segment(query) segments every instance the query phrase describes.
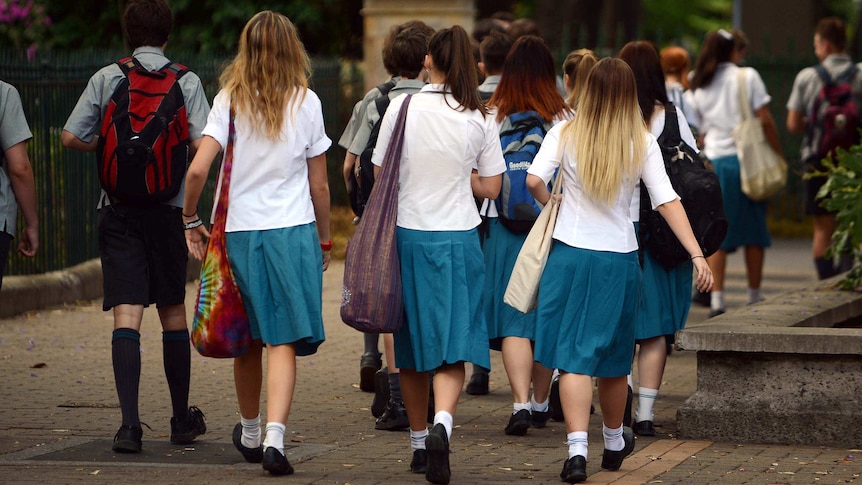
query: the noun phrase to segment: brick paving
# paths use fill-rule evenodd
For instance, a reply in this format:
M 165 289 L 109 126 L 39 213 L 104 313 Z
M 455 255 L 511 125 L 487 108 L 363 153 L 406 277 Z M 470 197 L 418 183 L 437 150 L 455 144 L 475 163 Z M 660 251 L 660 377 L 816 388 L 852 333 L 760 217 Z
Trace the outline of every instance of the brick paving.
M 269 477 L 259 466 L 243 463 L 231 444 L 230 433 L 238 419 L 230 360 L 207 359 L 193 353 L 191 403 L 206 412 L 208 432 L 187 448 L 168 444 L 170 408 L 167 386 L 162 371 L 160 329 L 154 309 L 146 311 L 142 332 L 141 418 L 153 429 L 144 428 L 144 451 L 137 455 L 115 455 L 109 446 L 120 420 L 110 360 L 111 315 L 101 311 L 101 301 L 87 302 L 0 320 L 0 374 L 3 382 L 0 397 L 0 483 L 208 483 L 231 484 L 288 482 L 306 484 L 423 484 L 425 477 L 408 473 L 410 454 L 408 433 L 375 431 L 369 407 L 372 395 L 358 389 L 358 365 L 362 347 L 361 335 L 340 322 L 338 311 L 342 265 L 337 261 L 324 277 L 324 310 L 327 339 L 316 355 L 299 359 L 296 395 L 286 433 L 289 457 L 297 473 L 288 477 Z M 638 439 L 636 450 L 619 472 L 601 472 L 601 411 L 592 416 L 588 483 L 790 484 L 862 482 L 862 450 L 832 449 L 814 443 L 806 447 L 676 440 L 674 427 L 676 410 L 696 388 L 696 362 L 694 353 L 676 351 L 670 356 L 656 410 L 657 437 Z M 512 405 L 500 354 L 492 351 L 491 394 L 477 397 L 464 393 L 456 416 L 451 456 L 453 484 L 556 483 L 566 454 L 564 425 L 551 421 L 545 429 L 532 429 L 522 438 L 502 434 Z M 766 297 L 807 284 L 813 277 L 807 241 L 780 240 L 768 251 L 764 293 Z M 729 257 L 728 302 L 730 307 L 744 304 L 745 285 L 740 254 Z M 708 309 L 693 306 L 688 325 L 702 323 Z M 196 296 L 196 286 L 188 287 L 189 303 Z

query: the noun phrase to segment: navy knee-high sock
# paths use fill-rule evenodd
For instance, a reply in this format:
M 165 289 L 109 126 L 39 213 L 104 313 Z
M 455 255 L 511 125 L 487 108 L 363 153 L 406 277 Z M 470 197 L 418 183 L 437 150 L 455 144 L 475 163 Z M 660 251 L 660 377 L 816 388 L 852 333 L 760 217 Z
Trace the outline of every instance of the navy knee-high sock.
M 187 329 L 173 331 L 163 331 L 163 360 L 165 372 L 171 396 L 173 416 L 184 421 L 188 414 L 188 398 L 190 386 L 190 350 L 189 333 Z
M 818 274 L 818 279 L 826 279 L 836 275 L 837 273 L 833 260 L 831 258 L 821 257 L 814 259 L 815 266 Z
M 140 420 L 138 410 L 138 402 L 141 367 L 140 342 L 140 332 L 127 328 L 121 328 L 113 330 L 112 339 L 112 357 L 116 388 L 121 408 L 123 425 L 140 426 Z

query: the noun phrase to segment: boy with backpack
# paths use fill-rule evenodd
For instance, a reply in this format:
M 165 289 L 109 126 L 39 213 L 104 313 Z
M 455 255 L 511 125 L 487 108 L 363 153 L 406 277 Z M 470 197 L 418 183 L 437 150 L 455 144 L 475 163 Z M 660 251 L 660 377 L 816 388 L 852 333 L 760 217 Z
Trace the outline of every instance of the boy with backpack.
M 786 125 L 790 132 L 804 134 L 801 150 L 801 159 L 805 174 L 823 170 L 822 160 L 833 155 L 837 148 L 847 148 L 859 142 L 858 130 L 860 126 L 859 111 L 862 106 L 862 77 L 859 73 L 859 68 L 845 52 L 846 40 L 845 24 L 840 18 L 832 17 L 822 19 L 816 26 L 814 38 L 814 51 L 821 63 L 816 66 L 805 68 L 797 74 L 787 106 L 788 111 Z M 826 182 L 826 177 L 816 177 L 804 180 L 806 203 L 806 213 L 814 216 L 812 253 L 819 279 L 825 279 L 852 268 L 852 257 L 848 254 L 842 254 L 837 264 L 826 257 L 835 227 L 835 213 L 827 211 L 816 197 L 819 190 Z
M 200 79 L 181 65 L 171 62 L 163 53 L 172 25 L 172 11 L 164 0 L 129 0 L 123 15 L 124 32 L 133 51 L 132 57 L 104 67 L 93 75 L 66 123 L 61 138 L 65 148 L 97 153 L 102 191 L 98 207 L 99 242 L 104 284 L 103 310 L 113 310 L 112 358 L 115 380 L 122 416 L 122 424 L 114 437 L 112 450 L 123 453 L 140 452 L 142 445 L 142 432 L 138 409 L 141 363 L 140 330 L 144 308 L 155 302 L 163 330 L 163 360 L 172 403 L 170 442 L 187 445 L 206 430 L 203 413 L 196 407 L 188 407 L 190 380 L 190 347 L 184 302 L 188 253 L 182 219 L 183 181 L 187 164 L 199 144 L 209 107 Z

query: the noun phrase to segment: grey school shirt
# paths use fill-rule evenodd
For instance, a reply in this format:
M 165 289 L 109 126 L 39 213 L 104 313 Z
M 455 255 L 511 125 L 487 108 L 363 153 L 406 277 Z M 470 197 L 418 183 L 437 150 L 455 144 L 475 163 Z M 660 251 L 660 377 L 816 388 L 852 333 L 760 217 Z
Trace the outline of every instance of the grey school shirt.
M 24 114 L 20 96 L 16 88 L 6 82 L 0 81 L 0 143 L 3 155 L 10 147 L 33 138 Z M 0 231 L 14 236 L 16 232 L 16 221 L 18 208 L 12 188 L 5 156 L 0 155 Z
M 801 70 L 796 77 L 786 106 L 788 110 L 793 110 L 801 113 L 804 117 L 809 118 L 815 101 L 824 85 L 816 71 L 816 67 L 811 66 Z M 853 62 L 847 54 L 833 54 L 826 57 L 822 63 L 827 71 L 833 79 L 845 71 Z M 852 88 L 857 100 L 858 105 L 862 107 L 862 65 L 857 64 L 858 71 L 852 82 Z M 811 151 L 808 132 L 806 130 L 801 147 L 801 160 L 805 160 L 810 156 Z
M 63 129 L 71 133 L 88 144 L 99 132 L 106 109 L 115 90 L 124 77 L 121 69 L 115 62 L 97 71 L 90 79 L 87 86 L 69 117 Z M 201 137 L 210 109 L 200 78 L 193 72 L 188 72 L 178 81 L 183 94 L 188 119 L 190 140 L 195 140 Z M 145 46 L 135 49 L 132 55 L 147 69 L 151 71 L 158 70 L 170 62 L 160 48 Z M 184 186 L 175 198 L 166 203 L 169 205 L 183 207 Z M 107 205 L 107 198 L 102 191 L 99 207 Z

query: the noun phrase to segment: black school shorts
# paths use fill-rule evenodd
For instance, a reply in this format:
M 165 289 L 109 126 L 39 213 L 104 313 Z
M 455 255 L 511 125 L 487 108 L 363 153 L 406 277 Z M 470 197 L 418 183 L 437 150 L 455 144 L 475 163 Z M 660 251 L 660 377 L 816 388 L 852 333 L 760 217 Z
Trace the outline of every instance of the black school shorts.
M 109 206 L 100 209 L 98 218 L 100 255 L 102 265 L 104 292 L 103 310 L 107 311 L 120 304 L 130 304 L 148 306 L 155 303 L 158 308 L 184 303 L 188 255 L 181 214 L 181 208 L 164 205 L 147 207 Z

